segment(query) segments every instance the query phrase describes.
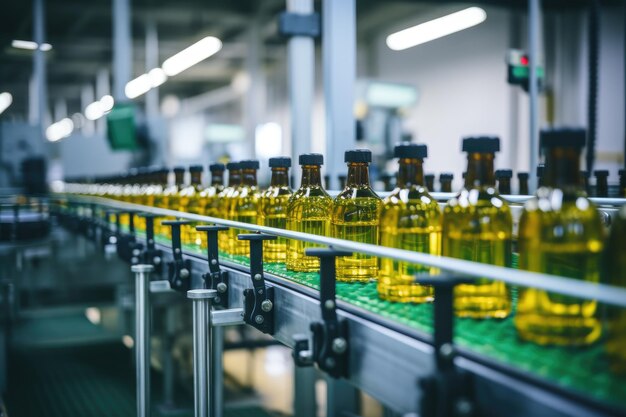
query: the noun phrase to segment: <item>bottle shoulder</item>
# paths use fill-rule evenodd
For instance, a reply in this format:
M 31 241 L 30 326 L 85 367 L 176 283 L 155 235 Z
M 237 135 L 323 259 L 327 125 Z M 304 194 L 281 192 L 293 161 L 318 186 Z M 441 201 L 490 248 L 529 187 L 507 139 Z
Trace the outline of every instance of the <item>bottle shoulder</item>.
M 508 213 L 510 216 L 510 208 L 506 200 L 500 196 L 494 187 L 485 187 L 483 188 L 463 189 L 454 197 L 448 201 L 444 209 L 444 213 L 463 212 L 497 211 L 503 213 Z

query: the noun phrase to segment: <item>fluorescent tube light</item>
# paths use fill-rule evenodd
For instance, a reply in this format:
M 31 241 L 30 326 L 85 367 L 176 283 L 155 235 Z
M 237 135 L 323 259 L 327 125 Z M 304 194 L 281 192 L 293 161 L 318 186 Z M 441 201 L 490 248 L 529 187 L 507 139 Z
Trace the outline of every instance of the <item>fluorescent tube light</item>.
M 106 95 L 100 98 L 99 102 L 100 104 L 103 112 L 106 113 L 112 110 L 112 109 L 114 105 L 114 98 L 110 95 Z
M 65 118 L 49 126 L 46 130 L 46 137 L 50 142 L 55 142 L 68 136 L 73 132 L 74 126 L 73 121 L 69 118 Z
M 37 42 L 32 41 L 22 40 L 13 40 L 11 44 L 14 48 L 20 49 L 31 50 L 36 50 L 38 46 Z M 45 52 L 52 49 L 52 45 L 48 43 L 42 43 L 39 49 Z
M 422 44 L 477 25 L 485 21 L 487 16 L 484 9 L 477 7 L 471 7 L 412 27 L 411 27 L 389 35 L 386 39 L 386 43 L 389 48 L 397 51 L 402 50 Z
M 140 96 L 150 90 L 152 86 L 150 78 L 148 74 L 142 74 L 142 75 L 128 82 L 125 87 L 125 93 L 128 98 L 133 99 Z
M 0 114 L 2 114 L 12 103 L 13 99 L 11 94 L 7 92 L 2 92 L 4 93 L 0 93 Z
M 103 116 L 104 112 L 102 104 L 98 101 L 97 101 L 88 105 L 85 109 L 85 117 L 89 120 L 96 120 Z
M 174 76 L 218 52 L 222 47 L 222 42 L 217 38 L 212 36 L 208 36 L 169 58 L 163 62 L 162 68 L 167 76 Z
M 161 85 L 167 80 L 167 76 L 163 70 L 163 69 L 159 68 L 155 68 L 151 70 L 147 73 L 150 79 L 152 89 Z

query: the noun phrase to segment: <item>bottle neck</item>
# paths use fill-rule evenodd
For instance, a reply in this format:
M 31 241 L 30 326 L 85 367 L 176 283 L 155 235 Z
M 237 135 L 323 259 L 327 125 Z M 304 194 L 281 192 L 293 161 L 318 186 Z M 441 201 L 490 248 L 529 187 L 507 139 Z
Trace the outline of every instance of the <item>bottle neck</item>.
M 406 159 L 400 159 L 397 180 L 397 186 L 400 188 L 406 188 L 415 185 L 424 185 L 423 164 L 423 160 L 419 159 Z
M 348 187 L 369 186 L 369 174 L 368 163 L 348 163 L 348 171 L 347 182 L 346 186 Z
M 567 147 L 569 148 L 552 148 L 547 150 L 546 157 L 545 170 L 543 180 L 543 184 L 548 187 L 557 188 L 582 188 L 580 169 L 580 149 Z
M 288 168 L 284 167 L 273 167 L 271 170 L 272 172 L 270 185 L 276 187 L 289 187 L 289 181 Z
M 175 185 L 181 187 L 184 185 L 184 172 L 176 172 L 175 175 Z
M 521 178 L 523 179 L 519 179 L 519 194 L 522 195 L 527 195 L 529 194 L 528 179 L 526 178 Z
M 246 169 L 242 170 L 242 183 L 243 185 L 252 186 L 257 186 L 257 173 L 256 169 Z
M 190 181 L 192 186 L 200 186 L 202 181 L 201 179 L 202 173 L 200 172 L 192 172 L 191 175 Z
M 441 191 L 444 192 L 452 192 L 451 181 L 450 179 L 443 179 L 441 180 L 440 181 L 441 187 Z
M 510 178 L 501 178 L 499 179 L 498 180 L 498 192 L 501 194 L 505 194 L 510 195 L 511 193 L 511 183 Z
M 168 185 L 168 174 L 162 174 L 160 177 L 159 181 L 160 183 L 163 187 L 167 187 Z
M 224 172 L 222 171 L 213 171 L 212 174 L 211 180 L 211 184 L 214 186 L 219 186 L 223 185 L 223 176 Z
M 241 170 L 229 170 L 228 186 L 231 187 L 237 186 L 241 184 Z
M 301 187 L 321 187 L 321 176 L 320 171 L 321 167 L 317 165 L 302 165 L 302 172 Z
M 490 186 L 495 186 L 494 163 L 494 153 L 468 153 L 468 167 L 465 176 L 465 188 L 469 189 L 477 187 Z

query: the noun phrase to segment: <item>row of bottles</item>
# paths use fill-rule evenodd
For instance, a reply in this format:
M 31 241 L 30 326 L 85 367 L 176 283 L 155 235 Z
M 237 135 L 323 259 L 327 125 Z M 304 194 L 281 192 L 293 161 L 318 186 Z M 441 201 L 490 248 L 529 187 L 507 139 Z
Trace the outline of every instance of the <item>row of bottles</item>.
M 425 184 L 423 164 L 427 156 L 427 146 L 413 143 L 400 143 L 394 151 L 399 163 L 396 188 L 383 200 L 371 189 L 368 169 L 373 155 L 367 150 L 352 150 L 345 153 L 348 172 L 344 188 L 334 199 L 323 189 L 321 172 L 322 154 L 306 154 L 299 157 L 302 175 L 300 188 L 293 193 L 289 187 L 290 157 L 270 158 L 271 186 L 261 193 L 257 184 L 258 161 L 252 160 L 210 165 L 213 176 L 211 189 L 199 187 L 200 167 L 191 168 L 191 185 L 183 187 L 182 171 L 175 169 L 176 184 L 167 188 L 160 171 L 161 191 L 125 200 L 133 202 L 301 232 L 509 267 L 512 263 L 513 243 L 511 210 L 496 188 L 495 154 L 501 149 L 498 137 L 481 136 L 462 139 L 462 151 L 467 153 L 467 167 L 463 189 L 441 210 Z M 517 248 L 520 268 L 592 282 L 605 282 L 625 286 L 623 255 L 608 256 L 609 262 L 600 262 L 605 249 L 604 229 L 598 211 L 586 195 L 580 169 L 580 155 L 585 143 L 585 131 L 577 128 L 541 131 L 541 147 L 546 159 L 541 171 L 541 187 L 525 205 L 520 221 Z M 517 310 L 513 311 L 511 287 L 502 282 L 481 278 L 470 284 L 459 285 L 455 291 L 455 308 L 457 316 L 478 319 L 490 318 L 503 319 L 514 313 L 514 323 L 520 338 L 542 345 L 590 345 L 600 338 L 603 330 L 598 303 L 531 288 L 518 288 Z M 419 303 L 433 301 L 432 288 L 414 283 L 415 275 L 440 273 L 436 268 L 357 254 L 337 260 L 337 280 L 348 282 L 376 281 L 380 297 L 389 301 Z M 318 259 L 305 256 L 305 249 L 317 244 L 282 238 L 265 244 L 266 262 L 285 262 L 289 271 L 310 272 L 319 270 Z M 609 332 L 613 355 L 623 358 L 626 316 L 622 310 L 615 310 Z M 242 230 L 231 229 L 228 233 L 220 233 L 220 248 L 233 255 L 247 255 L 247 247 L 235 238 Z M 625 213 L 623 208 L 614 226 L 609 248 L 617 254 L 623 253 Z M 498 173 L 500 180 L 512 178 L 512 172 Z M 223 188 L 224 167 L 228 169 L 228 186 Z M 602 264 L 611 266 L 601 278 Z M 195 237 L 185 236 L 186 242 L 193 242 Z

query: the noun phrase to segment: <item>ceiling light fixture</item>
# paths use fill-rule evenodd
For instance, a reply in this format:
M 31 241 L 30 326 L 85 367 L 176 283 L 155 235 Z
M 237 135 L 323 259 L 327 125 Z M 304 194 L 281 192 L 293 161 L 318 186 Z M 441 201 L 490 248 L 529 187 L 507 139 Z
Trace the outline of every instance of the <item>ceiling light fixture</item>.
M 0 114 L 1 114 L 12 104 L 13 98 L 11 94 L 7 92 L 2 92 L 4 93 L 0 93 Z
M 204 38 L 183 50 L 164 61 L 162 67 L 163 70 L 167 76 L 174 76 L 178 74 L 218 52 L 222 47 L 222 43 L 217 37 L 209 36 Z
M 140 96 L 150 90 L 152 86 L 149 74 L 142 74 L 142 75 L 128 82 L 125 87 L 125 93 L 128 98 L 133 99 Z
M 65 118 L 49 126 L 46 130 L 46 138 L 51 142 L 55 142 L 59 140 L 69 136 L 72 132 L 74 128 L 74 122 L 69 118 Z
M 415 26 L 413 26 L 389 35 L 386 39 L 386 43 L 389 48 L 396 51 L 407 49 L 451 34 L 477 25 L 485 21 L 487 16 L 484 9 L 477 7 L 471 7 Z
M 31 50 L 35 50 L 38 48 L 38 44 L 34 41 L 20 40 L 13 40 L 11 44 L 14 48 L 20 49 Z M 48 43 L 42 43 L 39 49 L 45 52 L 52 50 L 52 45 Z

